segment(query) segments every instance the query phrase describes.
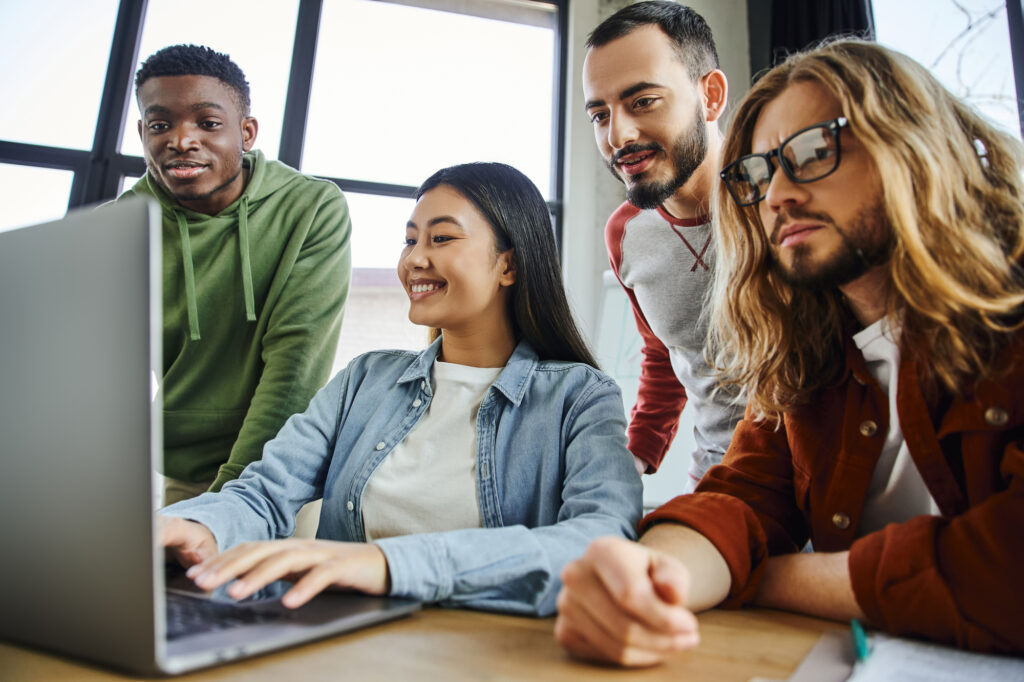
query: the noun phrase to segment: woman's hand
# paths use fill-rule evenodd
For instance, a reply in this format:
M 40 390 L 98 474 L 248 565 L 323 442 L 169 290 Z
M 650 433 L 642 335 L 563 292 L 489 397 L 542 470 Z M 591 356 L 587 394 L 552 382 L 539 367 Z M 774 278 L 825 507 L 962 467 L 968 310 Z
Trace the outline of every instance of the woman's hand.
M 199 523 L 179 518 L 157 514 L 157 532 L 168 557 L 176 559 L 181 565 L 187 568 L 216 556 L 218 551 L 215 537 L 207 527 Z
M 355 590 L 370 594 L 383 595 L 389 592 L 389 573 L 386 559 L 381 549 L 375 544 L 342 542 L 323 540 L 286 539 L 242 544 L 190 568 L 186 573 L 203 590 L 212 590 L 234 579 L 235 583 L 228 587 L 227 594 L 236 599 L 244 599 L 272 582 L 282 579 L 297 580 L 296 584 L 283 596 L 282 603 L 289 608 L 299 607 L 328 587 Z

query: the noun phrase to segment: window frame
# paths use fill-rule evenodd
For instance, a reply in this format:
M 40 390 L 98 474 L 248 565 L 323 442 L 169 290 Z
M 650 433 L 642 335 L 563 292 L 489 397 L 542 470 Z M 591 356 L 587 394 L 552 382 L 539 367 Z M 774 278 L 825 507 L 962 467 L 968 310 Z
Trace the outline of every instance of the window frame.
M 1006 3 L 1008 24 L 1010 36 L 1011 55 L 1015 82 L 1015 88 L 1018 104 L 1018 116 L 1022 137 L 1024 137 L 1024 8 L 1021 7 L 1024 3 L 1020 0 L 1007 0 Z

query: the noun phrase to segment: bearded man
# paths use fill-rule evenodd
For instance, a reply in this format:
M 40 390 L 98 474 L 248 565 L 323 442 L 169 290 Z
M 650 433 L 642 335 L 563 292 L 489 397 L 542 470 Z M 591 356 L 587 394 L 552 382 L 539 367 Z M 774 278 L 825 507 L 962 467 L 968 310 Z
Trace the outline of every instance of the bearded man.
M 720 250 L 710 302 L 710 345 L 721 382 L 744 386 L 748 407 L 722 463 L 710 469 L 693 494 L 678 496 L 640 521 L 640 543 L 600 539 L 564 571 L 555 636 L 576 656 L 633 665 L 651 664 L 698 643 L 697 610 L 753 604 L 842 621 L 856 618 L 883 632 L 984 652 L 1024 654 L 1024 584 L 1019 578 L 1024 552 L 1024 153 L 1019 143 L 951 94 L 920 64 L 872 43 L 843 40 L 791 57 L 759 80 L 740 104 L 725 142 L 715 230 Z
M 683 406 L 689 404 L 695 412 L 695 448 L 685 489 L 691 491 L 707 469 L 721 460 L 743 408 L 722 391 L 714 393 L 715 380 L 705 360 L 707 326 L 702 314 L 715 256 L 709 212 L 712 188 L 715 183 L 722 137 L 717 123 L 725 108 L 728 82 L 720 69 L 711 30 L 699 13 L 673 2 L 650 1 L 629 5 L 602 22 L 588 38 L 583 77 L 586 113 L 593 123 L 597 145 L 611 172 L 625 184 L 628 198 L 610 217 L 605 233 L 611 266 L 629 298 L 644 346 L 638 394 L 629 425 L 629 447 L 642 474 L 655 472 L 674 438 Z

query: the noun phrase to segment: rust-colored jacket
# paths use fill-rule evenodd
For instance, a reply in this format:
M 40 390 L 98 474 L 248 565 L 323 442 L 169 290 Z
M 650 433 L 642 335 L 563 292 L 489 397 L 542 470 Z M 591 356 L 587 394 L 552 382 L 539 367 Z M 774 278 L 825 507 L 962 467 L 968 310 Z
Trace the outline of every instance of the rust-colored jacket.
M 899 370 L 897 408 L 907 447 L 943 516 L 921 516 L 857 538 L 857 529 L 875 465 L 888 429 L 888 400 L 866 369 L 863 358 L 852 341 L 847 344 L 845 373 L 807 406 L 785 416 L 781 429 L 746 418 L 739 423 L 723 463 L 709 470 L 694 494 L 675 498 L 646 517 L 640 524 L 640 532 L 660 521 L 676 521 L 694 528 L 710 539 L 726 559 L 732 575 L 732 588 L 723 606 L 737 607 L 753 599 L 768 556 L 798 551 L 810 537 L 816 551 L 850 551 L 848 564 L 856 600 L 873 625 L 894 634 L 920 637 L 976 651 L 1024 653 L 1024 362 L 1024 333 L 1003 353 L 1004 374 L 980 383 L 972 393 L 930 408 L 920 388 L 917 364 L 903 361 Z

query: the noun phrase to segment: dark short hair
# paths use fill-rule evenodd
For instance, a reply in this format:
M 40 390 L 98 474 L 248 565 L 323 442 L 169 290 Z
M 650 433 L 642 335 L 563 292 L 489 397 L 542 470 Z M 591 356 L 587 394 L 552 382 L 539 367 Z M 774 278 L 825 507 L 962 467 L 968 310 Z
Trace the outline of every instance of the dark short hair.
M 217 52 L 209 47 L 189 44 L 180 44 L 163 48 L 144 61 L 136 74 L 135 80 L 136 96 L 140 87 L 148 80 L 155 77 L 196 75 L 216 78 L 235 91 L 244 114 L 248 114 L 251 102 L 249 85 L 242 70 L 230 58 L 227 54 Z
M 689 7 L 665 0 L 649 0 L 624 7 L 598 25 L 588 37 L 586 44 L 587 49 L 599 47 L 628 34 L 638 27 L 652 24 L 656 25 L 674 42 L 678 54 L 694 81 L 710 71 L 719 68 L 719 60 L 711 30 L 702 16 Z
M 414 196 L 417 200 L 430 190 L 442 185 L 451 187 L 474 205 L 489 223 L 494 233 L 496 248 L 500 254 L 512 248 L 517 277 L 510 290 L 513 324 L 517 338 L 526 338 L 541 359 L 581 362 L 597 368 L 597 363 L 574 322 L 564 289 L 550 214 L 547 205 L 538 189 L 523 173 L 506 164 L 477 162 L 453 166 L 437 171 L 417 189 Z

